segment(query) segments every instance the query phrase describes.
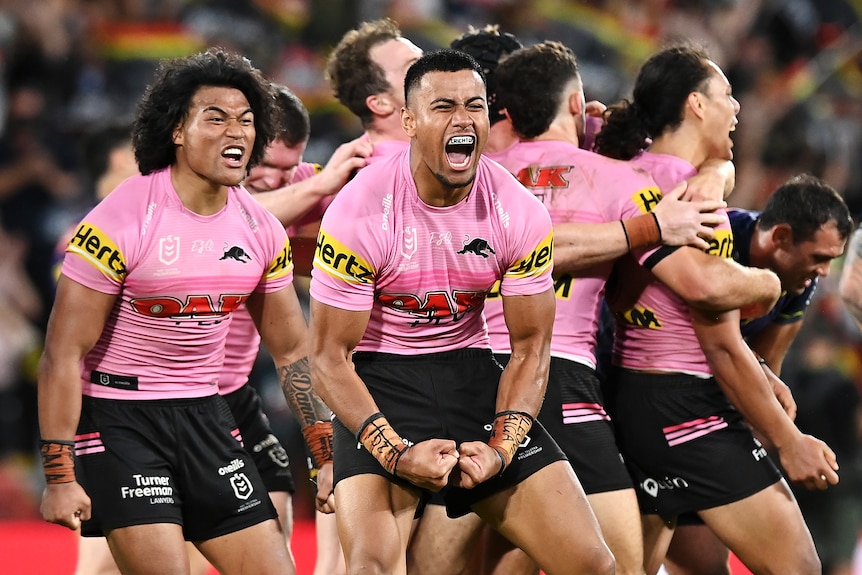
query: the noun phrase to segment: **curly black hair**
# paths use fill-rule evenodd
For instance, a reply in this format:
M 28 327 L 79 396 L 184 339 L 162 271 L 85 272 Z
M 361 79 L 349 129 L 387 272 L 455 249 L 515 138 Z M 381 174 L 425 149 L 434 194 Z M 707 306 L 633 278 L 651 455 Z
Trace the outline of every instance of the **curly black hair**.
M 162 61 L 156 71 L 154 82 L 149 86 L 138 106 L 132 130 L 133 147 L 140 172 L 145 175 L 154 171 L 168 167 L 176 162 L 176 147 L 173 142 L 173 132 L 187 115 L 193 97 L 199 88 L 210 86 L 236 88 L 245 95 L 253 112 L 256 135 L 249 161 L 248 168 L 255 166 L 263 159 L 266 146 L 273 140 L 277 132 L 277 117 L 275 113 L 275 99 L 271 84 L 248 59 L 220 48 L 211 48 L 205 52 L 186 57 Z

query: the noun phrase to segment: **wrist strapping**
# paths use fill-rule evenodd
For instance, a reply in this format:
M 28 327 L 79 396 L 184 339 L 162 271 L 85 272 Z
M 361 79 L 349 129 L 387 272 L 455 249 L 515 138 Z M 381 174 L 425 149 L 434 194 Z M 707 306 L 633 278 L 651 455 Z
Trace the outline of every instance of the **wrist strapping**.
M 651 212 L 620 221 L 626 238 L 627 244 L 629 250 L 657 245 L 661 243 L 662 239 L 661 231 L 657 217 L 653 212 Z
M 74 466 L 74 442 L 61 440 L 40 440 L 40 450 L 44 473 L 47 484 L 57 484 L 70 483 L 76 481 Z
M 311 462 L 314 468 L 318 469 L 323 465 L 333 461 L 333 431 L 331 422 L 319 421 L 311 425 L 305 427 L 301 430 L 311 453 Z
M 382 413 L 377 412 L 365 420 L 360 429 L 357 437 L 359 441 L 378 461 L 389 474 L 395 475 L 398 462 L 408 448 L 404 441 L 395 431 Z
M 501 411 L 496 414 L 488 444 L 497 451 L 501 457 L 502 465 L 499 474 L 502 474 L 511 462 L 518 448 L 523 441 L 532 426 L 534 419 L 530 414 L 518 411 Z

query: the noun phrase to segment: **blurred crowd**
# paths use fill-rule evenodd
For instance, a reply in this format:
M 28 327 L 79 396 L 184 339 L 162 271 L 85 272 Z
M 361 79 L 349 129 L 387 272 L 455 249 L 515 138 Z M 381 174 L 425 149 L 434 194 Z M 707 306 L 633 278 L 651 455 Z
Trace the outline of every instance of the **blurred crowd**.
M 526 45 L 547 39 L 562 41 L 578 55 L 588 99 L 611 103 L 629 94 L 635 70 L 653 51 L 669 40 L 684 37 L 700 41 L 727 73 L 742 108 L 734 137 L 737 184 L 728 204 L 751 209 L 761 208 L 768 193 L 793 174 L 809 172 L 821 177 L 843 194 L 858 222 L 862 209 L 862 2 L 849 0 L 251 0 L 0 0 L 0 365 L 0 517 L 37 517 L 41 475 L 35 455 L 38 437 L 34 374 L 53 293 L 53 267 L 58 239 L 94 201 L 93 167 L 87 162 L 88 136 L 108 123 L 129 120 L 158 60 L 218 45 L 244 53 L 273 80 L 291 87 L 311 112 L 312 136 L 305 158 L 324 163 L 336 146 L 362 132 L 356 118 L 332 98 L 322 70 L 328 52 L 346 31 L 363 21 L 388 16 L 396 20 L 405 35 L 426 51 L 442 47 L 469 28 L 492 23 L 515 35 Z M 799 404 L 798 426 L 828 442 L 838 454 L 842 479 L 838 487 L 822 493 L 797 492 L 823 554 L 842 538 L 857 539 L 862 519 L 862 462 L 860 458 L 862 367 L 862 338 L 836 294 L 837 272 L 819 284 L 814 305 L 782 371 Z M 295 435 L 280 391 L 264 366 L 256 380 L 276 428 Z M 298 504 L 298 514 L 311 512 Z

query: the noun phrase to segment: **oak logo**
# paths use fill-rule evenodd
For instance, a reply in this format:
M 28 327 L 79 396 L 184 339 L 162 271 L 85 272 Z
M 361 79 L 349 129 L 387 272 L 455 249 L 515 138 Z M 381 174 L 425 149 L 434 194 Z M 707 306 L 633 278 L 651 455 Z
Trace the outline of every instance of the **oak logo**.
M 433 324 L 438 325 L 444 321 L 458 322 L 469 312 L 481 305 L 485 298 L 485 292 L 465 291 L 456 290 L 451 293 L 445 292 L 428 292 L 423 296 L 405 293 L 397 294 L 380 294 L 378 298 L 382 305 L 401 312 L 405 312 L 417 318 L 410 327 L 426 324 Z
M 527 277 L 539 275 L 551 269 L 553 258 L 553 234 L 549 233 L 531 253 L 521 260 L 517 262 L 506 271 L 505 277 Z
M 314 267 L 333 277 L 349 283 L 358 284 L 370 284 L 373 280 L 374 270 L 370 264 L 343 244 L 339 242 L 321 229 L 319 234 L 313 263 Z
M 131 299 L 130 304 L 137 313 L 151 317 L 202 316 L 209 316 L 222 315 L 232 312 L 248 299 L 248 295 L 221 295 L 217 304 L 214 303 L 209 295 L 189 295 L 185 301 L 169 296 L 161 296 Z
M 572 170 L 572 166 L 531 167 L 524 168 L 518 172 L 517 178 L 526 188 L 567 188 L 569 183 L 565 176 Z
M 116 244 L 102 231 L 95 226 L 86 222 L 82 222 L 69 242 L 68 251 L 78 254 L 97 268 L 104 274 L 113 280 L 120 281 L 124 278 L 127 272 L 123 255 Z

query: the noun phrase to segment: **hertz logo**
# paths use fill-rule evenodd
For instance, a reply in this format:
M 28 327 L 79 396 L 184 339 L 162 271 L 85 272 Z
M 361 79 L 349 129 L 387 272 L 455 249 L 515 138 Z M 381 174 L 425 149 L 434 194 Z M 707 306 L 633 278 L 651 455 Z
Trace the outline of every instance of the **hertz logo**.
M 346 282 L 356 284 L 368 284 L 372 282 L 375 271 L 370 264 L 321 229 L 318 238 L 313 263 L 314 267 L 334 277 Z
M 719 229 L 714 231 L 714 237 L 709 243 L 710 245 L 706 252 L 712 255 L 716 255 L 728 259 L 732 258 L 734 247 L 734 239 L 732 230 L 728 229 Z
M 662 192 L 656 187 L 647 187 L 639 190 L 631 196 L 632 201 L 634 202 L 642 213 L 646 213 L 651 212 L 662 198 Z
M 100 270 L 103 274 L 116 281 L 122 281 L 127 272 L 123 255 L 115 243 L 103 232 L 93 225 L 86 222 L 82 222 L 70 240 L 67 251 L 78 254 Z
M 552 265 L 553 255 L 553 233 L 551 232 L 542 241 L 529 255 L 516 263 L 507 270 L 505 274 L 506 277 L 527 277 L 539 275 L 550 269 Z
M 272 280 L 277 279 L 286 275 L 293 271 L 294 268 L 293 263 L 292 250 L 288 239 L 286 237 L 284 247 L 277 257 L 270 263 L 266 277 L 267 280 Z

